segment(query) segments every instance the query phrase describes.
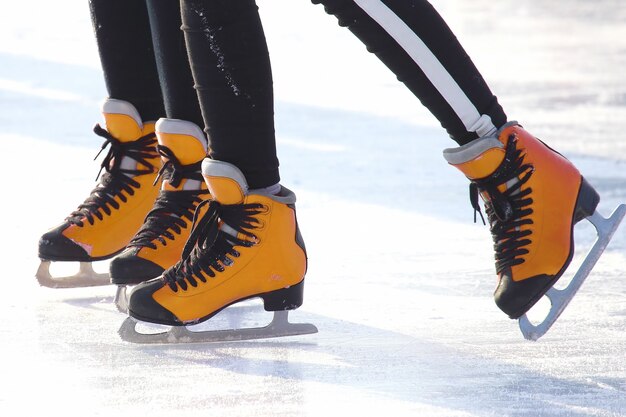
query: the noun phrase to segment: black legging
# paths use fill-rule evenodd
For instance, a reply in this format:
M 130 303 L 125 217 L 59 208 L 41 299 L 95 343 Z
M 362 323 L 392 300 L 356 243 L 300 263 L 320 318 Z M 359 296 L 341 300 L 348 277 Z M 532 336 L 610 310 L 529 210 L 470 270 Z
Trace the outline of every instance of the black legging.
M 105 84 L 109 97 L 128 101 L 135 106 L 144 120 L 156 120 L 164 115 L 163 101 L 156 66 L 148 16 L 144 0 L 90 0 L 89 3 L 94 31 L 99 51 Z
M 105 84 L 109 97 L 128 101 L 136 107 L 144 121 L 155 121 L 162 117 L 175 118 L 191 121 L 202 127 L 204 123 L 201 114 L 196 94 L 193 88 L 193 81 L 181 26 L 180 6 L 177 0 L 90 0 L 91 16 L 104 74 Z
M 232 163 L 243 172 L 250 188 L 262 188 L 279 182 L 278 161 L 276 154 L 273 103 L 273 84 L 268 49 L 255 0 L 181 0 L 182 22 L 196 88 L 206 127 L 212 158 Z
M 184 34 L 198 99 L 213 158 L 232 163 L 242 170 L 252 189 L 268 186 L 279 181 L 274 129 L 272 77 L 268 51 L 255 0 L 180 0 Z M 462 145 L 478 137 L 493 133 L 506 122 L 506 116 L 480 74 L 442 18 L 426 0 L 312 0 L 337 17 L 341 26 L 346 26 L 397 75 L 433 114 L 456 142 Z M 161 79 L 168 116 L 189 120 L 201 125 L 198 114 L 189 107 L 191 92 L 185 66 L 184 52 L 180 47 L 179 36 L 173 32 L 174 1 L 148 0 Z M 108 6 L 109 18 L 116 22 L 112 27 L 118 36 L 109 42 L 109 53 L 101 51 L 108 46 L 102 39 L 105 25 L 96 29 L 105 75 L 110 93 L 117 90 L 114 85 L 124 78 L 117 70 L 123 62 L 123 67 L 143 74 L 145 78 L 138 80 L 128 73 L 128 92 L 141 89 L 146 94 L 136 99 L 141 102 L 146 97 L 154 97 L 154 69 L 144 47 L 141 60 L 134 45 L 138 40 L 123 39 L 119 32 L 127 29 L 119 23 L 126 15 L 111 10 L 139 0 L 91 0 L 96 22 L 105 23 L 97 6 Z M 138 19 L 133 21 L 137 26 L 127 33 L 137 33 L 137 38 L 145 38 L 144 24 Z M 133 61 L 122 59 L 127 54 Z

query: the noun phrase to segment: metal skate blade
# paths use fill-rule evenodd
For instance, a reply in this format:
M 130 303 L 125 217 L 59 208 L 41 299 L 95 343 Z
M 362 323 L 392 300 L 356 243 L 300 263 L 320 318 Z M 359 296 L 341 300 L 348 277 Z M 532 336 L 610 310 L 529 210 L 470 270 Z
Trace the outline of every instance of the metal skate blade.
M 118 311 L 127 314 L 128 312 L 128 298 L 126 288 L 127 287 L 123 285 L 119 285 L 116 291 L 114 302 L 116 307 Z
M 602 217 L 597 211 L 587 218 L 594 226 L 598 234 L 597 239 L 584 260 L 567 287 L 561 290 L 552 287 L 545 295 L 550 301 L 550 309 L 543 321 L 536 325 L 532 324 L 526 314 L 519 319 L 519 327 L 525 339 L 535 341 L 544 335 L 553 325 L 567 306 L 592 270 L 609 243 L 626 214 L 626 205 L 622 204 L 617 207 L 611 215 L 607 218 Z
M 90 262 L 79 262 L 79 270 L 74 276 L 52 277 L 50 270 L 51 261 L 46 260 L 42 260 L 36 274 L 36 278 L 41 286 L 51 288 L 72 288 L 110 285 L 110 278 L 108 273 L 96 273 L 93 268 Z
M 288 318 L 288 311 L 276 311 L 271 322 L 267 326 L 262 327 L 205 331 L 191 331 L 186 326 L 172 327 L 167 331 L 149 334 L 137 332 L 136 325 L 140 322 L 132 317 L 125 318 L 118 332 L 123 341 L 141 344 L 165 344 L 198 343 L 228 342 L 272 338 L 318 333 L 318 329 L 313 324 L 305 323 L 289 323 Z

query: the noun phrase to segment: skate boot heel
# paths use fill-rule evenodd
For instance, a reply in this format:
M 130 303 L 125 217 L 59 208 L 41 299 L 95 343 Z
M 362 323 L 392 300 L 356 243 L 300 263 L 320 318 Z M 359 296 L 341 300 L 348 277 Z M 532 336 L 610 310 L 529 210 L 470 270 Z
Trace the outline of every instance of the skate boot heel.
M 303 302 L 304 279 L 301 282 L 292 286 L 266 293 L 260 296 L 264 302 L 264 309 L 267 311 L 274 311 L 293 310 L 301 306 Z
M 582 177 L 582 181 L 578 196 L 574 217 L 574 224 L 592 215 L 595 211 L 600 199 L 599 195 L 593 187 Z

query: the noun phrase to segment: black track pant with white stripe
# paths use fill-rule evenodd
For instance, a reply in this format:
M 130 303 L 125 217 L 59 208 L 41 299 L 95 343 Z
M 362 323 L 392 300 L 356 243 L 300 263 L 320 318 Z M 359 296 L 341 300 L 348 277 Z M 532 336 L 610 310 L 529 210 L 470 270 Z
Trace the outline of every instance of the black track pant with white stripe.
M 446 23 L 428 1 L 422 0 L 311 0 L 316 4 L 323 4 L 327 13 L 336 15 L 340 26 L 348 27 L 367 47 L 368 51 L 373 53 L 396 74 L 397 78 L 409 88 L 441 123 L 452 138 L 460 144 L 464 144 L 478 137 L 490 134 L 506 123 L 506 115 L 479 72 Z

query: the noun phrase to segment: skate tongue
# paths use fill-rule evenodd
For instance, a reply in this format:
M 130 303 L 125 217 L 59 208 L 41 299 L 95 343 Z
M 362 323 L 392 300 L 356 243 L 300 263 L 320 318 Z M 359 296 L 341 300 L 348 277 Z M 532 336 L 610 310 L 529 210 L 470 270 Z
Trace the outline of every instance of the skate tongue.
M 185 165 L 191 165 L 199 162 L 206 157 L 208 147 L 206 138 L 203 131 L 194 123 L 183 120 L 161 118 L 156 124 L 156 134 L 159 145 L 167 147 L 174 155 L 180 164 Z M 199 189 L 202 187 L 202 181 L 191 179 L 183 179 L 179 186 L 175 187 L 167 181 L 163 181 L 162 186 L 162 190 Z M 168 162 L 168 157 L 163 155 L 161 157 L 164 163 Z
M 117 139 L 122 142 L 129 142 L 135 140 L 143 135 L 143 123 L 139 114 L 135 107 L 130 103 L 122 100 L 112 99 L 106 99 L 102 105 L 102 111 L 105 121 L 107 131 Z
M 505 145 L 497 138 L 492 136 L 477 139 L 467 144 L 457 148 L 445 149 L 443 153 L 444 157 L 448 163 L 456 167 L 462 172 L 471 180 L 479 179 L 487 177 L 493 173 L 500 165 L 504 159 L 505 151 Z
M 235 166 L 229 163 L 206 158 L 202 164 L 202 172 L 212 197 L 221 204 L 237 204 L 242 203 L 248 191 L 248 187 L 247 182 L 242 172 Z
M 169 148 L 174 154 L 181 164 L 188 165 L 199 162 L 206 157 L 207 151 L 207 141 L 203 131 L 194 123 L 183 120 L 161 118 L 156 124 L 156 131 L 158 143 Z

